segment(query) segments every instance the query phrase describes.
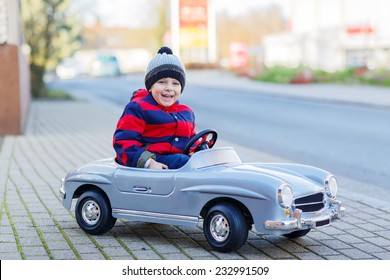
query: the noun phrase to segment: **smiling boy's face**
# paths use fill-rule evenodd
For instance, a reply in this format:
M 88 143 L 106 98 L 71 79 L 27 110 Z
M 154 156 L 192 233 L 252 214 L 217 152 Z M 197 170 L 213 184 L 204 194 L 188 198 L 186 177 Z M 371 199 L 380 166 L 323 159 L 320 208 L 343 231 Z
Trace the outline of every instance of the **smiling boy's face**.
M 162 78 L 152 85 L 151 90 L 152 95 L 156 102 L 160 105 L 166 107 L 168 107 L 172 105 L 179 99 L 181 92 L 181 85 L 179 81 L 173 78 Z

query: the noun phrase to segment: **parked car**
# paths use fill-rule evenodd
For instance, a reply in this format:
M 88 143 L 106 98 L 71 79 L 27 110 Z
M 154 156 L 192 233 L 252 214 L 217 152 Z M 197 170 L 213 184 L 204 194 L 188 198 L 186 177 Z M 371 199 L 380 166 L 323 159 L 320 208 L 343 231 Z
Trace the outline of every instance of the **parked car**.
M 74 58 L 65 58 L 56 68 L 56 75 L 61 79 L 72 79 L 76 77 L 85 73 L 85 69 L 83 69 L 81 62 Z
M 117 76 L 121 75 L 121 73 L 120 68 L 118 60 L 116 56 L 110 55 L 106 55 L 104 56 L 100 56 L 95 59 L 92 63 L 91 68 L 91 75 L 97 77 L 113 76 Z
M 252 224 L 258 233 L 283 235 L 289 238 L 295 238 L 306 235 L 311 229 L 329 225 L 332 219 L 341 217 L 345 210 L 336 198 L 338 186 L 335 176 L 325 170 L 305 165 L 281 163 L 242 163 L 234 148 L 213 148 L 218 134 L 212 130 L 206 130 L 196 135 L 185 149 L 185 153 L 195 152 L 187 163 L 181 169 L 165 170 L 157 170 L 127 167 L 118 164 L 111 158 L 88 163 L 69 172 L 63 180 L 60 190 L 63 206 L 67 209 L 71 208 L 72 200 L 76 198 L 75 214 L 78 225 L 87 233 L 95 235 L 104 234 L 114 226 L 117 218 L 139 221 L 177 225 L 196 226 L 203 221 L 204 236 L 213 249 L 223 252 L 228 252 L 240 248 L 245 242 Z

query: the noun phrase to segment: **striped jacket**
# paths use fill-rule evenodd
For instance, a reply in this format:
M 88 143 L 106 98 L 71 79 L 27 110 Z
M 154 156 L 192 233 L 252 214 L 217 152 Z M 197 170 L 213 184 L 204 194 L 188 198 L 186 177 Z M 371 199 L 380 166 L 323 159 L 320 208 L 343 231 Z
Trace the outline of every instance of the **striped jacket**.
M 123 113 L 118 122 L 113 139 L 113 146 L 116 152 L 116 161 L 120 164 L 132 167 L 143 167 L 145 160 L 145 154 L 149 158 L 154 154 L 169 154 L 182 153 L 185 146 L 191 137 L 195 135 L 195 117 L 193 111 L 188 107 L 177 102 L 169 107 L 160 106 L 149 92 L 144 89 L 135 91 L 131 100 L 126 106 Z

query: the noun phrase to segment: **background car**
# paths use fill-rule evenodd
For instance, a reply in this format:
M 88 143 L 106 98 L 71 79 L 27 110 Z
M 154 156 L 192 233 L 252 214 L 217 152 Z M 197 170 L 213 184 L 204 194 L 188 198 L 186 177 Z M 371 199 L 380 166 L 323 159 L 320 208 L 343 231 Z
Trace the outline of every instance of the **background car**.
M 116 56 L 110 55 L 106 55 L 108 56 L 99 56 L 92 62 L 91 67 L 91 75 L 95 77 L 120 76 L 121 74 L 120 66 L 118 60 Z

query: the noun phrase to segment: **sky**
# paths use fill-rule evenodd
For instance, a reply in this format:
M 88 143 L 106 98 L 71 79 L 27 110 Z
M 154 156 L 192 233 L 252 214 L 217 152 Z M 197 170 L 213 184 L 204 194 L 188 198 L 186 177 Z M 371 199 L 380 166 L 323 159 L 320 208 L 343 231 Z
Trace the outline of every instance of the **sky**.
M 94 14 L 97 14 L 105 25 L 111 26 L 115 26 L 138 27 L 153 21 L 153 10 L 145 3 L 148 1 L 138 0 L 97 0 L 93 1 L 89 0 L 84 0 L 83 9 L 86 11 L 84 16 L 86 24 L 95 22 L 95 18 Z M 291 0 L 212 0 L 215 4 L 215 8 L 217 12 L 224 10 L 228 12 L 232 15 L 237 15 L 246 11 L 254 7 L 265 6 L 272 4 L 277 4 L 281 6 L 283 11 L 286 16 L 289 12 L 289 7 Z M 75 2 L 81 3 L 79 0 Z

